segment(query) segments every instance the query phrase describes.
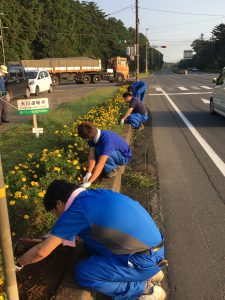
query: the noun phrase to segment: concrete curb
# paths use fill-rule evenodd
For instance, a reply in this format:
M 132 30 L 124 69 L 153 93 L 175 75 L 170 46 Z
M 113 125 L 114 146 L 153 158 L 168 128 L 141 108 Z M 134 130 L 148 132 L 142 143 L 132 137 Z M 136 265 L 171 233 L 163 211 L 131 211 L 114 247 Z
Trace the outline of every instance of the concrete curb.
M 57 291 L 56 296 L 53 297 L 52 300 L 96 300 L 96 293 L 88 290 L 83 289 L 74 283 L 73 277 L 74 279 L 74 266 L 82 260 L 86 258 L 85 252 L 82 247 L 82 245 L 78 245 L 72 252 L 71 256 L 71 260 L 70 260 L 63 278 L 61 283 Z M 119 170 L 116 176 L 111 178 L 104 178 L 102 183 L 103 188 L 110 189 L 116 192 L 120 192 L 122 174 L 124 173 L 125 166 L 119 168 Z M 132 130 L 130 125 L 125 124 L 120 135 L 125 139 L 129 145 L 131 138 L 132 134 Z

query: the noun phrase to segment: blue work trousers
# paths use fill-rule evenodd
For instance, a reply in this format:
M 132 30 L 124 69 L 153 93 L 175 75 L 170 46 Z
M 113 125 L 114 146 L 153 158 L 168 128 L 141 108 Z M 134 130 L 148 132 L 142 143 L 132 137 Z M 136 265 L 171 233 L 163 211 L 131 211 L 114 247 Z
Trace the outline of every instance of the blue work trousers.
M 130 124 L 135 128 L 139 127 L 141 123 L 145 123 L 148 119 L 148 115 L 137 113 L 131 113 L 127 119 L 126 118 L 126 123 Z
M 160 271 L 160 267 L 157 266 L 157 263 L 164 258 L 164 248 L 162 248 L 155 253 L 150 251 L 150 254 L 135 254 L 130 256 L 120 255 L 107 256 L 94 255 L 78 264 L 75 270 L 75 278 L 77 283 L 81 286 L 95 290 L 110 297 L 115 300 L 137 300 L 144 292 L 146 285 L 146 281 Z
M 125 157 L 120 151 L 114 150 L 108 158 L 104 166 L 104 171 L 106 174 L 113 170 L 114 169 L 118 168 L 118 166 L 125 165 L 130 161 L 131 156 L 129 157 Z M 97 161 L 98 159 L 98 149 L 96 149 Z

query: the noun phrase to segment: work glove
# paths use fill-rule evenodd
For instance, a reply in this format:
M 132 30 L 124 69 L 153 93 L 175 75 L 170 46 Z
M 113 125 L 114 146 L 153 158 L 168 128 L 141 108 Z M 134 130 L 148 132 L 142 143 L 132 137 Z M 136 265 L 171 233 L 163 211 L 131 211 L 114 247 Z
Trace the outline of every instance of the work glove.
M 22 270 L 24 266 L 20 264 L 19 264 L 17 260 L 15 260 L 15 268 L 16 272 L 18 272 Z
M 120 124 L 123 125 L 124 123 L 124 121 L 123 117 L 120 121 Z
M 83 182 L 87 182 L 92 175 L 92 173 L 88 172 L 84 175 L 83 180 Z
M 85 189 L 91 186 L 91 183 L 87 181 L 85 182 L 79 186 L 81 187 L 79 188 L 84 188 Z

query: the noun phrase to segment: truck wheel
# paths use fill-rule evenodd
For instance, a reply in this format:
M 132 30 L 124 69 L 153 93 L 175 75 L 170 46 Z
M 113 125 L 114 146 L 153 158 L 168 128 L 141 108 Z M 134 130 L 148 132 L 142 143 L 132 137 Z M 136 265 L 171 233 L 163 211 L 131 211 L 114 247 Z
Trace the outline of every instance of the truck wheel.
M 57 76 L 53 76 L 52 79 L 53 86 L 59 85 L 59 78 Z
M 119 84 L 120 83 L 124 80 L 124 75 L 120 73 L 118 75 L 117 73 L 116 80 Z
M 82 82 L 85 84 L 89 84 L 91 81 L 91 76 L 86 74 L 86 75 L 83 76 Z
M 35 96 L 38 96 L 39 94 L 39 86 L 36 86 L 35 92 Z
M 29 98 L 30 96 L 30 89 L 28 88 L 26 88 L 26 91 L 24 96 L 25 98 Z
M 94 75 L 92 79 L 92 82 L 95 84 L 101 81 L 101 76 L 99 75 Z

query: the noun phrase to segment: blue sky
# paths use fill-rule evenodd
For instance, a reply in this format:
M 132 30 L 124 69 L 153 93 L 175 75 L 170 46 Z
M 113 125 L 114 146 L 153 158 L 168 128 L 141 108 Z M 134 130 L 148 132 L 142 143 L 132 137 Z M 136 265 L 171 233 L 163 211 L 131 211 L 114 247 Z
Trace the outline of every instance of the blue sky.
M 164 61 L 168 61 L 175 62 L 179 60 L 183 57 L 183 51 L 186 50 L 191 49 L 191 44 L 193 40 L 199 37 L 202 32 L 207 39 L 211 36 L 211 32 L 214 27 L 221 23 L 225 23 L 225 0 L 219 0 L 214 1 L 206 0 L 194 0 L 185 1 L 171 0 L 167 1 L 163 0 L 152 1 L 146 0 L 139 0 L 140 31 L 145 34 L 147 28 L 149 28 L 148 33 L 149 40 L 152 45 L 157 46 L 166 45 L 167 49 L 159 49 L 164 55 Z M 116 12 L 116 13 L 111 15 L 111 16 L 122 20 L 126 27 L 135 27 L 135 0 L 92 0 L 104 11 L 108 14 Z M 153 11 L 149 9 L 164 10 L 185 13 L 192 13 L 192 15 Z M 118 10 L 125 8 L 122 12 L 117 12 Z M 196 14 L 205 14 L 203 15 L 194 15 Z

